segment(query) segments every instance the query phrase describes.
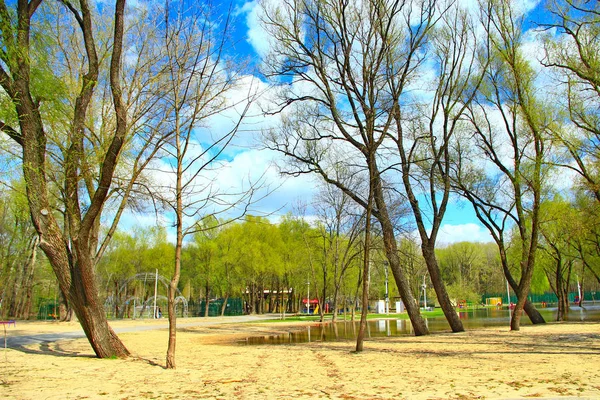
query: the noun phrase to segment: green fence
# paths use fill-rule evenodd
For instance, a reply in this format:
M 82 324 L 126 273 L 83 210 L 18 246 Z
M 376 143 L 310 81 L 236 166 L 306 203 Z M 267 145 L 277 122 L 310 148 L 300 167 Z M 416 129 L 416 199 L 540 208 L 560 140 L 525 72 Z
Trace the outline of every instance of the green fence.
M 528 299 L 533 303 L 546 303 L 550 304 L 558 302 L 558 298 L 555 294 L 551 292 L 540 294 L 529 294 Z M 593 291 L 584 292 L 583 301 L 595 301 L 600 300 L 600 293 Z M 482 304 L 486 304 L 486 299 L 488 298 L 501 297 L 505 304 L 507 297 L 506 293 L 499 293 L 487 294 L 487 293 L 482 296 Z M 576 297 L 579 296 L 575 293 L 571 291 L 568 295 L 569 302 L 574 302 Z M 517 297 L 511 292 L 510 302 L 515 303 L 517 302 Z
M 37 320 L 54 320 L 59 319 L 59 303 L 52 299 L 45 299 L 41 298 L 38 302 L 38 307 Z
M 243 315 L 243 301 L 239 298 L 231 298 L 227 300 L 227 304 L 225 310 L 224 315 L 228 316 Z M 191 317 L 205 316 L 205 301 L 195 302 L 190 301 L 188 304 L 188 311 Z M 209 301 L 209 316 L 220 316 L 224 299 L 218 299 Z

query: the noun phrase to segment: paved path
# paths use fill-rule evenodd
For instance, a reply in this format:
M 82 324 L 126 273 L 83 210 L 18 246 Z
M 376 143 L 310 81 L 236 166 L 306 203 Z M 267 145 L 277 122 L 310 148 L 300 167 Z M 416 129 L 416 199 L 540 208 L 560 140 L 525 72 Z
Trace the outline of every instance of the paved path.
M 25 335 L 10 335 L 10 331 L 7 330 L 7 336 L 6 347 L 14 349 L 28 345 L 37 344 L 42 345 L 63 340 L 76 339 L 85 337 L 84 330 L 80 329 L 76 331 L 41 334 Z M 177 328 L 181 328 L 201 326 L 211 326 L 223 324 L 241 323 L 273 319 L 279 318 L 279 314 L 265 314 L 261 315 L 248 315 L 225 317 L 218 317 L 200 318 L 196 321 L 177 324 Z M 116 334 L 131 332 L 135 332 L 164 329 L 168 329 L 168 323 L 166 319 L 164 324 L 140 325 L 113 328 Z M 4 347 L 4 340 L 0 339 L 0 346 Z

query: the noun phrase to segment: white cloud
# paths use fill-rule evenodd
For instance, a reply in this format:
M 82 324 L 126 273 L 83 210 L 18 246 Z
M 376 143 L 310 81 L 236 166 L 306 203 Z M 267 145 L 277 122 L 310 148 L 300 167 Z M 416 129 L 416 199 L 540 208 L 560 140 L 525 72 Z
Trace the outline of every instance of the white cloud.
M 464 224 L 455 225 L 449 224 L 443 224 L 438 235 L 437 243 L 441 246 L 464 241 L 477 242 L 491 242 L 493 240 L 486 228 L 474 223 L 468 223 Z
M 275 164 L 280 154 L 267 150 L 251 149 L 238 154 L 230 161 L 222 162 L 218 169 L 207 170 L 202 179 L 204 183 L 212 180 L 217 189 L 213 189 L 222 193 L 238 193 L 249 187 L 249 182 L 257 182 L 262 179 L 266 185 L 257 194 L 255 200 L 261 199 L 250 207 L 249 213 L 256 215 L 267 215 L 272 222 L 278 222 L 283 215 L 293 211 L 298 202 L 310 203 L 318 185 L 315 178 L 305 175 L 298 177 L 289 177 L 281 176 Z M 168 239 L 174 243 L 175 235 L 174 230 L 171 226 L 174 219 L 173 213 L 163 213 L 158 215 L 158 221 L 154 213 L 144 214 L 125 212 L 120 223 L 121 229 L 128 229 L 134 226 L 141 226 L 145 227 L 158 225 L 167 226 Z M 173 178 L 169 173 L 156 171 L 154 175 L 154 179 L 166 185 Z M 219 216 L 224 218 L 236 216 L 236 211 L 232 210 L 227 214 Z M 219 206 L 213 205 L 207 208 L 206 212 L 217 211 Z M 195 196 L 199 198 L 207 194 L 199 191 Z M 188 220 L 186 225 L 194 221 Z M 232 200 L 236 196 L 230 196 Z M 268 197 L 263 197 L 268 193 Z M 310 209 L 306 211 L 310 214 Z M 312 218 L 308 214 L 307 218 Z
M 261 25 L 261 18 L 263 11 L 258 1 L 251 1 L 245 3 L 237 12 L 241 14 L 246 13 L 246 23 L 248 27 L 246 40 L 263 60 L 270 50 L 271 42 L 270 36 L 266 30 Z

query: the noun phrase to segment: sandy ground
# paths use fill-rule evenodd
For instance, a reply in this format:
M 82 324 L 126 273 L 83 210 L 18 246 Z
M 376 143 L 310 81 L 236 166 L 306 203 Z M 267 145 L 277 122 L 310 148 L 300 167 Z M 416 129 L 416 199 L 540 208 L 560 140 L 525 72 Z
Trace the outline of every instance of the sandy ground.
M 600 323 L 571 323 L 523 327 L 520 332 L 509 332 L 506 328 L 481 329 L 459 334 L 444 333 L 427 336 L 374 339 L 366 342 L 364 353 L 354 353 L 354 342 L 343 342 L 245 346 L 235 342 L 246 337 L 305 329 L 301 324 L 271 323 L 238 323 L 180 329 L 177 341 L 177 370 L 163 369 L 167 342 L 167 331 L 163 329 L 119 334 L 134 356 L 127 359 L 95 359 L 86 339 L 68 340 L 16 349 L 0 349 L 0 398 L 21 399 L 263 399 L 333 398 L 340 399 L 470 399 L 558 398 L 563 397 L 600 399 Z M 17 328 L 7 328 L 8 336 L 78 330 L 76 323 L 17 323 Z M 115 328 L 153 324 L 157 322 L 120 321 L 112 323 Z

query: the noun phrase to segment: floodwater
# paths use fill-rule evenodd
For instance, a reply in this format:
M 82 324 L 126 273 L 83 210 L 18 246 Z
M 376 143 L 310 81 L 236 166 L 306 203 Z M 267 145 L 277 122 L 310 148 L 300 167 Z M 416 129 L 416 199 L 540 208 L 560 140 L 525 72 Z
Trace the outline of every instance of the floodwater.
M 292 330 L 287 333 L 278 335 L 249 337 L 239 342 L 248 345 L 271 344 L 289 344 L 315 342 L 348 341 L 355 340 L 359 329 L 359 321 L 352 322 L 343 320 L 336 323 L 313 324 L 298 330 Z M 510 315 L 507 309 L 486 308 L 484 309 L 472 310 L 458 313 L 466 330 L 484 327 L 509 327 L 510 321 Z M 413 335 L 412 325 L 409 320 L 391 319 L 367 320 L 367 329 L 366 338 L 391 337 Z M 581 307 L 572 307 L 567 318 L 571 321 L 600 321 L 600 305 Z M 431 332 L 441 332 L 450 330 L 448 323 L 444 317 L 424 319 Z M 555 320 L 557 312 L 556 308 L 543 308 L 539 310 L 547 321 Z M 522 325 L 531 325 L 529 320 L 524 314 L 521 320 Z

